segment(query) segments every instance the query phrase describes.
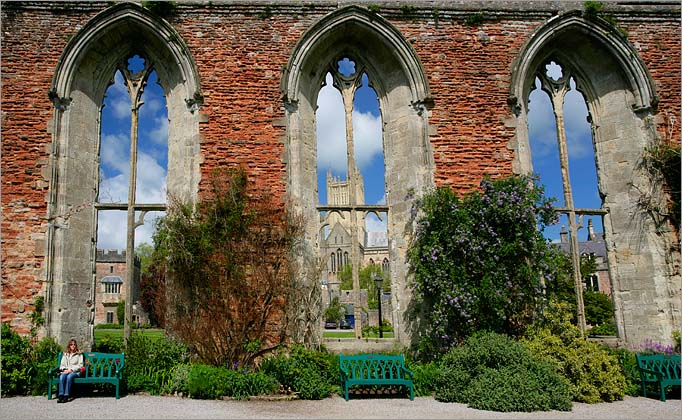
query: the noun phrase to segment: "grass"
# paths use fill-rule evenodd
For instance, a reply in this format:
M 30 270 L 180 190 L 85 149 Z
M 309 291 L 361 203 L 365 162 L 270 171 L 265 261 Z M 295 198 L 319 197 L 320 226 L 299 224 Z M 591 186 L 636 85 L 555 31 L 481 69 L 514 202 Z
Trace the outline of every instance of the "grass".
M 116 338 L 123 339 L 123 329 L 94 329 L 95 340 L 99 340 L 105 337 Z M 153 340 L 157 340 L 164 337 L 165 331 L 162 329 L 133 329 L 132 334 L 141 334 Z
M 323 331 L 323 338 L 355 338 L 355 334 L 353 330 L 349 331 Z M 394 338 L 394 332 L 383 332 L 383 338 Z M 369 336 L 364 336 L 361 338 L 379 338 L 378 333 L 370 333 Z

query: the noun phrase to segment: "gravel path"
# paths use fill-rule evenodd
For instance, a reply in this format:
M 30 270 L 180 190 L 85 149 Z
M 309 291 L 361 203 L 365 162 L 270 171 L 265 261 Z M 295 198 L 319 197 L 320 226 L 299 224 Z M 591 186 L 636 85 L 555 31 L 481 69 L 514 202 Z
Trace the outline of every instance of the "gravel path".
M 231 401 L 195 400 L 176 397 L 164 397 L 141 395 L 129 395 L 117 400 L 110 397 L 84 397 L 65 404 L 57 404 L 56 400 L 49 401 L 44 397 L 16 397 L 0 399 L 0 419 L 149 419 L 462 419 L 466 418 L 501 419 L 682 419 L 682 400 L 672 400 L 663 403 L 655 399 L 626 397 L 624 401 L 589 405 L 575 402 L 571 412 L 503 413 L 470 409 L 461 404 L 437 402 L 432 398 L 415 398 L 414 402 L 406 398 L 351 399 L 347 403 L 341 396 L 318 401 Z

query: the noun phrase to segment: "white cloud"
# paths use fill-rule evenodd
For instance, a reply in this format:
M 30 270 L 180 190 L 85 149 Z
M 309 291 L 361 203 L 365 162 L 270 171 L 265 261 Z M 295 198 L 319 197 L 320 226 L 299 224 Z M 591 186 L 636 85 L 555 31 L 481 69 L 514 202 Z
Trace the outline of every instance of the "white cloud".
M 383 153 L 382 137 L 381 116 L 374 116 L 370 113 L 353 112 L 353 121 L 354 141 L 356 165 L 363 172 L 365 171 L 375 155 Z
M 127 239 L 126 235 L 127 227 L 127 215 L 125 211 L 100 211 L 98 214 L 98 222 L 97 245 L 97 249 L 125 249 Z
M 124 211 L 100 211 L 98 215 L 98 228 L 97 249 L 117 249 L 121 250 L 126 249 L 127 243 L 127 213 Z M 152 236 L 154 232 L 155 220 L 164 214 L 161 212 L 149 212 L 145 217 L 145 224 L 135 229 L 135 245 L 136 247 L 143 243 L 153 244 Z
M 346 172 L 347 163 L 346 152 L 345 114 L 341 94 L 333 87 L 331 75 L 327 74 L 326 87 L 321 89 L 318 99 L 318 108 L 316 114 L 317 151 L 318 167 L 323 170 L 331 169 L 337 174 Z M 383 152 L 381 117 L 366 113 L 353 111 L 353 125 L 356 166 L 364 171 L 375 155 Z
M 149 137 L 152 142 L 156 144 L 160 144 L 164 145 L 167 144 L 168 136 L 168 118 L 164 115 L 165 116 L 155 117 L 153 121 L 155 126 L 149 131 Z
M 102 136 L 100 151 L 100 156 L 101 164 L 109 169 L 114 169 L 118 172 L 123 173 L 127 173 L 129 170 L 129 158 L 130 140 L 127 135 L 117 134 L 108 134 Z
M 332 85 L 331 75 L 327 75 L 327 85 L 321 89 L 318 98 L 318 106 L 316 114 L 317 156 L 318 167 L 322 170 L 330 169 L 337 174 L 346 173 L 347 165 L 347 160 L 346 156 L 347 150 L 345 136 L 345 125 L 344 110 L 341 95 Z
M 537 86 L 530 96 L 528 121 L 529 129 L 529 137 L 533 143 L 534 158 L 544 158 L 557 148 L 557 136 L 554 113 L 549 96 Z M 564 104 L 564 120 L 569 158 L 580 158 L 593 156 L 592 136 L 590 126 L 586 119 L 588 113 L 583 95 L 575 89 L 572 82 L 572 88 L 565 97 Z
M 128 118 L 131 114 L 131 106 L 130 97 L 123 77 L 120 72 L 116 72 L 114 79 L 114 84 L 109 87 L 106 93 L 107 97 L 107 104 L 111 107 L 114 117 L 118 119 Z
M 166 203 L 166 180 L 167 172 L 152 156 L 146 153 L 138 153 L 136 201 L 139 203 Z
M 387 232 L 387 224 L 386 215 L 384 212 L 381 216 L 383 220 L 379 220 L 374 213 L 369 213 L 365 219 L 365 227 L 367 232 Z

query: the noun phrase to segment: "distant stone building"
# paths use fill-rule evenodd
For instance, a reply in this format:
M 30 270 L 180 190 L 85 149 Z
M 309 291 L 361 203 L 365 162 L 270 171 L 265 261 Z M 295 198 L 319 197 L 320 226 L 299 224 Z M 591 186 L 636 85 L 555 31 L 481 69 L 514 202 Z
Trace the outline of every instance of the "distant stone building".
M 583 276 L 586 288 L 606 294 L 611 297 L 611 284 L 610 282 L 606 246 L 603 233 L 595 233 L 593 228 L 592 221 L 588 219 L 588 235 L 585 241 L 579 241 L 579 253 L 581 256 L 589 256 L 595 259 L 596 267 L 596 272 L 586 278 Z M 568 239 L 568 233 L 562 225 L 560 246 L 562 250 L 568 254 L 570 251 L 570 245 Z
M 390 266 L 388 256 L 388 239 L 385 231 L 366 231 L 365 216 L 358 216 L 358 234 L 354 241 L 351 237 L 350 220 L 341 216 L 338 212 L 330 212 L 326 217 L 320 239 L 320 256 L 326 260 L 326 269 L 322 275 L 322 284 L 338 294 L 340 282 L 338 275 L 350 262 L 351 248 L 355 243 L 360 251 L 362 267 L 375 264 L 381 264 L 385 273 L 390 273 Z M 339 179 L 328 173 L 326 180 L 327 199 L 330 206 L 339 206 L 350 205 L 350 186 L 348 181 Z M 356 174 L 357 183 L 355 203 L 364 204 L 364 191 L 363 180 L 361 174 Z
M 117 307 L 120 302 L 127 299 L 125 283 L 126 275 L 126 252 L 113 249 L 106 250 L 98 249 L 96 261 L 96 283 L 94 324 L 115 324 L 120 322 L 117 317 Z M 140 295 L 140 260 L 136 256 L 133 275 L 134 279 L 132 289 L 133 308 L 132 321 L 133 325 L 149 323 L 149 318 L 139 303 Z

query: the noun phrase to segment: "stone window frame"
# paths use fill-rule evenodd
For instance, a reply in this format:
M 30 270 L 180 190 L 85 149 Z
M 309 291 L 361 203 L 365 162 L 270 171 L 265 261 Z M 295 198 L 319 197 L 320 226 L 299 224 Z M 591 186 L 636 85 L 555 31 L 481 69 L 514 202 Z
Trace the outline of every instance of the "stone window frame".
M 97 205 L 101 111 L 104 96 L 120 60 L 138 54 L 154 61 L 159 83 L 165 92 L 169 118 L 167 194 L 184 201 L 196 201 L 200 177 L 199 110 L 203 102 L 198 71 L 188 48 L 177 31 L 167 22 L 138 5 L 131 3 L 121 3 L 104 10 L 88 21 L 68 43 L 57 65 L 49 96 L 54 105 L 54 117 L 49 125 L 52 133 L 51 178 L 48 199 L 48 225 L 46 263 L 46 333 L 62 341 L 74 336 L 88 349 L 93 339 L 91 326 L 82 320 L 93 320 L 86 302 L 95 300 L 95 272 Z
M 512 64 L 509 104 L 513 115 L 516 135 L 509 147 L 516 151 L 512 167 L 515 173 L 529 174 L 533 172 L 528 134 L 528 99 L 540 66 L 553 61 L 569 69 L 575 75 L 578 89 L 586 100 L 595 152 L 599 193 L 602 198 L 602 209 L 577 209 L 569 206 L 559 210 L 572 217 L 576 230 L 580 222 L 575 223 L 575 215 L 596 214 L 603 216 L 604 233 L 618 337 L 628 342 L 636 342 L 645 339 L 646 330 L 659 327 L 650 324 L 647 319 L 636 319 L 637 307 L 643 303 L 629 296 L 631 290 L 643 287 L 651 290 L 651 295 L 657 297 L 645 303 L 654 306 L 657 298 L 669 299 L 657 292 L 662 289 L 654 284 L 666 281 L 660 267 L 666 267 L 665 256 L 648 248 L 660 247 L 662 241 L 651 222 L 645 215 L 633 208 L 632 198 L 649 189 L 650 181 L 638 166 L 645 146 L 655 144 L 656 140 L 655 116 L 658 98 L 652 78 L 636 50 L 612 25 L 600 18 L 585 19 L 579 10 L 553 17 L 533 33 Z M 573 260 L 579 257 L 576 243 L 571 251 Z M 574 271 L 574 282 L 580 282 L 579 269 Z M 627 257 L 618 250 L 635 250 Z M 582 290 L 576 285 L 576 293 L 582 301 Z M 638 235 L 633 234 L 632 225 L 639 227 Z M 648 278 L 644 287 L 641 278 Z M 660 335 L 652 331 L 651 336 Z
M 434 167 L 432 147 L 429 142 L 428 116 L 433 103 L 426 74 L 416 52 L 400 31 L 381 16 L 357 6 L 345 6 L 327 15 L 309 28 L 296 45 L 284 70 L 280 87 L 286 112 L 285 160 L 287 164 L 287 178 L 289 198 L 293 208 L 302 214 L 304 219 L 310 221 L 305 228 L 305 243 L 300 252 L 303 266 L 314 267 L 319 259 L 320 227 L 318 211 L 325 210 L 317 205 L 315 114 L 317 98 L 330 62 L 337 58 L 348 57 L 363 63 L 368 74 L 372 74 L 372 85 L 378 97 L 383 126 L 382 136 L 385 161 L 386 205 L 380 207 L 389 209 L 387 220 L 389 236 L 388 247 L 394 284 L 392 298 L 393 318 L 396 322 L 395 339 L 402 343 L 409 344 L 412 327 L 405 321 L 404 312 L 409 306 L 411 295 L 408 285 L 408 269 L 405 258 L 410 239 L 411 210 L 416 196 L 434 186 Z M 360 304 L 355 301 L 356 337 L 360 337 Z

